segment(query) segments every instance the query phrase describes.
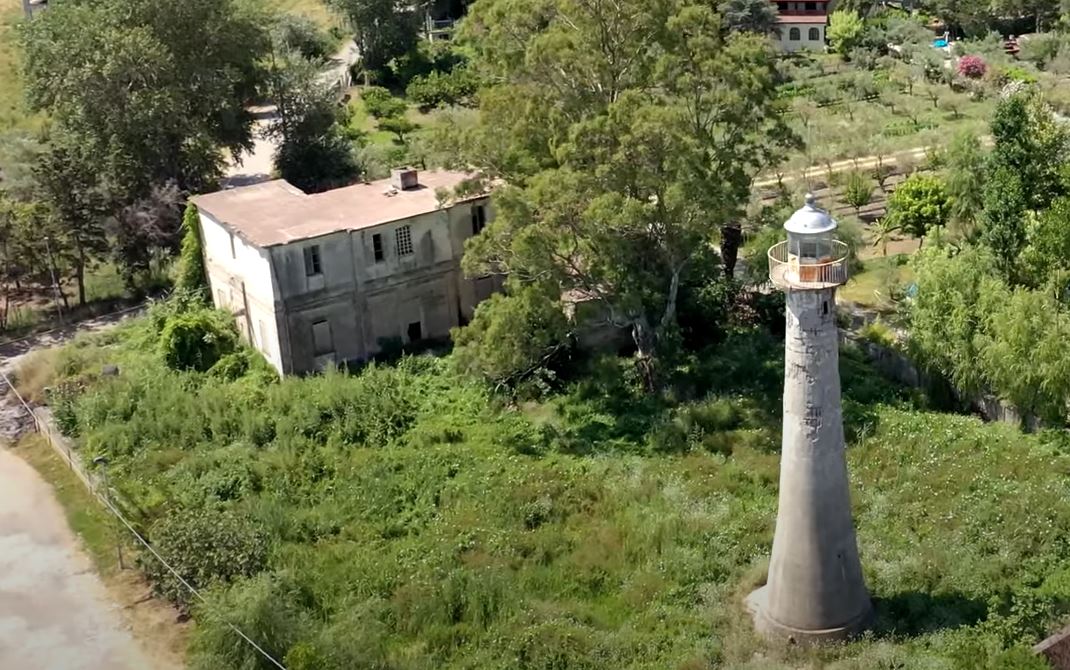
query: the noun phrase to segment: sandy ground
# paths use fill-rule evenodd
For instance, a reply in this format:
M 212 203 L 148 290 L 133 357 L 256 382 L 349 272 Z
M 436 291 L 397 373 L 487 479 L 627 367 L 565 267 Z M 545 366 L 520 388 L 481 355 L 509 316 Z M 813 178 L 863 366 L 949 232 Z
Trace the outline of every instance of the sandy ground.
M 27 670 L 115 670 L 157 668 L 142 652 L 124 623 L 118 605 L 114 604 L 68 526 L 63 511 L 53 497 L 51 489 L 30 466 L 6 450 L 0 450 L 0 668 Z

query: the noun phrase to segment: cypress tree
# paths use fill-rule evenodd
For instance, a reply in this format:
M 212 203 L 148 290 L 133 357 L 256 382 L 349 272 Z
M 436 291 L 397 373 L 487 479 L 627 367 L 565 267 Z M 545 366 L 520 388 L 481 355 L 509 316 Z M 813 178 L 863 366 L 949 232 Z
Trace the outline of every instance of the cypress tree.
M 177 276 L 175 284 L 176 292 L 189 294 L 203 300 L 207 298 L 208 285 L 203 258 L 203 246 L 200 234 L 198 210 L 192 202 L 187 205 L 182 223 L 183 233 Z

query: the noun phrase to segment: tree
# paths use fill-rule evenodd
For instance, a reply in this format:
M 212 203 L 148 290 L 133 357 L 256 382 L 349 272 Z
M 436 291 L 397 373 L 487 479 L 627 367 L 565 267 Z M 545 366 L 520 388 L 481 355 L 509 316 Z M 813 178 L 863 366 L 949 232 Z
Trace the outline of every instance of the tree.
M 946 152 L 945 184 L 951 200 L 950 222 L 968 237 L 972 235 L 973 227 L 983 207 L 985 187 L 985 153 L 977 136 L 970 132 L 959 132 L 953 138 Z
M 408 145 L 408 135 L 420 127 L 417 124 L 402 116 L 379 119 L 378 127 L 383 130 L 394 134 L 397 138 L 398 143 L 404 145 Z
M 552 359 L 566 349 L 569 327 L 559 295 L 554 295 L 553 286 L 532 284 L 521 288 L 508 295 L 496 294 L 479 305 L 472 322 L 466 327 L 454 331 L 454 361 L 459 371 L 483 380 L 500 391 L 508 387 L 512 388 L 534 376 L 543 376 L 550 370 Z
M 361 97 L 368 113 L 377 119 L 399 117 L 407 111 L 407 103 L 403 100 L 392 95 L 389 90 L 376 86 L 370 86 L 361 90 Z
M 173 253 L 176 247 L 180 225 L 183 199 L 179 190 L 174 183 L 153 187 L 147 196 L 121 208 L 114 218 L 112 252 L 128 290 L 137 293 L 145 289 L 143 281 L 151 271 L 154 258 Z
M 183 236 L 175 285 L 175 290 L 204 298 L 207 297 L 208 283 L 204 264 L 203 247 L 200 231 L 200 222 L 197 208 L 193 203 L 189 203 L 186 208 L 182 224 Z
M 34 168 L 34 176 L 40 201 L 46 203 L 58 221 L 58 234 L 53 241 L 55 252 L 67 258 L 73 267 L 78 290 L 79 304 L 86 305 L 85 271 L 88 265 L 102 257 L 109 249 L 105 226 L 105 218 L 109 211 L 109 202 L 88 159 L 61 141 L 55 141 L 48 152 L 42 155 Z
M 330 87 L 320 79 L 317 65 L 295 54 L 274 59 L 271 76 L 272 87 L 279 112 L 277 121 L 269 127 L 268 134 L 276 138 L 279 146 L 274 159 L 276 168 L 284 179 L 307 192 L 317 192 L 349 184 L 360 175 L 360 169 L 353 154 L 353 147 L 339 121 L 340 108 Z
M 1027 228 L 1027 242 L 1022 252 L 1020 265 L 1023 277 L 1027 284 L 1035 288 L 1044 286 L 1066 269 L 1070 253 L 1070 198 L 1065 197 L 1055 201 L 1049 209 L 1039 215 Z
M 425 2 L 416 2 L 402 6 L 394 0 L 330 0 L 332 4 L 345 14 L 355 31 L 356 42 L 361 54 L 361 62 L 366 71 L 381 75 L 385 74 L 390 61 L 410 53 L 416 48 Z
M 124 206 L 149 195 L 153 186 L 172 181 L 183 191 L 200 191 L 212 185 L 221 174 L 226 149 L 234 155 L 252 146 L 252 115 L 245 107 L 255 97 L 262 71 L 260 65 L 269 43 L 262 18 L 245 10 L 250 5 L 232 0 L 185 0 L 181 2 L 158 2 L 154 0 L 100 0 L 96 2 L 61 2 L 27 23 L 22 34 L 26 88 L 32 108 L 47 111 L 82 154 L 93 158 L 95 169 L 117 202 Z
M 951 201 L 943 182 L 940 178 L 933 175 L 914 173 L 897 187 L 889 199 L 887 217 L 893 225 L 916 238 L 922 239 L 930 228 L 946 225 L 950 213 Z
M 889 242 L 892 241 L 894 234 L 901 229 L 892 218 L 885 216 L 878 220 L 875 224 L 873 229 L 874 237 L 873 247 L 881 246 L 882 256 L 887 256 L 887 247 Z
M 722 17 L 725 25 L 729 30 L 739 32 L 751 32 L 763 35 L 769 35 L 776 27 L 778 12 L 775 4 L 767 0 L 726 0 L 718 6 L 718 10 Z
M 958 255 L 951 255 L 948 248 L 934 245 L 920 251 L 913 259 L 917 292 L 909 312 L 910 322 L 909 346 L 923 364 L 947 378 L 958 389 L 967 393 L 981 390 L 986 384 L 979 367 L 978 337 L 984 325 L 977 308 L 982 292 L 982 284 L 991 281 L 995 270 L 993 261 L 983 248 L 967 247 Z
M 474 4 L 465 29 L 479 35 L 477 65 L 495 85 L 482 94 L 479 124 L 455 145 L 462 161 L 484 167 L 490 176 L 505 178 L 512 185 L 498 191 L 496 221 L 468 245 L 464 265 L 469 274 L 506 273 L 517 283 L 553 282 L 560 294 L 579 292 L 598 303 L 610 321 L 631 331 L 638 367 L 651 388 L 656 385 L 659 341 L 674 329 L 681 281 L 698 254 L 715 242 L 716 231 L 742 214 L 756 170 L 775 162 L 795 141 L 785 124 L 775 90 L 776 74 L 766 39 L 756 35 L 725 36 L 718 16 L 709 8 L 672 0 L 654 12 L 645 0 L 579 2 L 575 0 L 540 6 L 539 18 L 509 10 L 510 0 Z
M 1005 168 L 1019 177 L 1027 208 L 1037 211 L 1047 208 L 1054 199 L 1067 194 L 1066 182 L 1063 178 L 1063 167 L 1070 155 L 1070 132 L 1055 116 L 1051 108 L 1037 94 L 1025 91 L 1000 101 L 991 124 L 994 146 L 990 156 L 990 172 Z
M 1028 204 L 1022 178 L 1005 166 L 998 166 L 987 174 L 984 195 L 983 225 L 980 237 L 981 242 L 991 250 L 997 261 L 997 266 L 1006 279 L 1015 281 L 1018 265 L 1018 258 L 1026 240 L 1026 230 L 1025 221 Z
M 311 61 L 319 62 L 329 57 L 332 46 L 330 37 L 309 17 L 290 13 L 286 13 L 278 17 L 272 30 L 272 38 L 277 50 L 299 53 L 302 57 Z
M 1066 343 L 1070 341 L 1070 315 L 1049 293 L 1021 288 L 1009 291 L 1001 285 L 988 284 L 994 295 L 981 302 L 989 304 L 991 311 L 986 316 L 986 325 L 978 336 L 979 362 L 992 387 L 1013 404 L 1022 414 L 1024 419 L 1034 416 L 1056 425 L 1066 424 L 1067 402 L 1070 397 L 1070 357 L 1066 356 Z
M 845 203 L 853 207 L 857 216 L 862 206 L 869 204 L 872 198 L 873 188 L 872 182 L 863 175 L 856 171 L 852 171 L 848 176 L 843 191 L 843 198 Z
M 864 34 L 865 26 L 863 21 L 857 12 L 853 11 L 837 10 L 830 15 L 827 35 L 831 50 L 836 53 L 845 56 L 861 43 Z

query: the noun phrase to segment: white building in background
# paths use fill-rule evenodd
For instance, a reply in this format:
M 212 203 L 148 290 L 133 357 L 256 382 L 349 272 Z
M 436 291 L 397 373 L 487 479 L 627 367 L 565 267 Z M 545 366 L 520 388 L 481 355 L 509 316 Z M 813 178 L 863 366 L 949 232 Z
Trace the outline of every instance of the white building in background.
M 480 233 L 493 215 L 486 192 L 441 203 L 439 191 L 462 185 L 470 176 L 456 171 L 417 174 L 416 170 L 396 170 L 391 179 L 359 184 L 310 196 L 282 179 L 195 197 L 199 211 L 206 267 L 215 306 L 232 312 L 244 337 L 263 354 L 282 375 L 311 372 L 332 364 L 365 360 L 389 345 L 447 338 L 451 328 L 467 322 L 478 303 L 500 288 L 500 278 L 466 279 L 460 268 L 465 240 Z
M 824 51 L 826 44 L 826 32 L 830 2 L 823 0 L 798 1 L 794 0 L 777 0 L 778 13 L 777 28 L 774 38 L 782 52 L 790 53 L 802 50 Z

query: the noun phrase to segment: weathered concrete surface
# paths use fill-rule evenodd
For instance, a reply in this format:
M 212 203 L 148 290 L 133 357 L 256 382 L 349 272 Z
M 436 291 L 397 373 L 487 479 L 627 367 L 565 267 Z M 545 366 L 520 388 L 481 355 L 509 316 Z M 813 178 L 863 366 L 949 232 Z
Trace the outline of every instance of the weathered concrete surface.
M 838 363 L 838 333 L 835 321 L 835 289 L 816 291 L 787 291 L 783 443 L 780 474 L 779 507 L 767 585 L 752 597 L 758 629 L 769 637 L 800 643 L 843 638 L 866 626 L 873 610 L 863 579 L 851 514 L 842 417 Z
M 63 511 L 54 499 L 50 488 L 31 467 L 9 452 L 0 447 L 0 668 L 27 670 L 136 670 L 157 667 L 144 656 L 123 623 L 120 614 L 67 525 Z

